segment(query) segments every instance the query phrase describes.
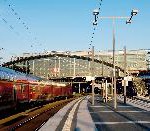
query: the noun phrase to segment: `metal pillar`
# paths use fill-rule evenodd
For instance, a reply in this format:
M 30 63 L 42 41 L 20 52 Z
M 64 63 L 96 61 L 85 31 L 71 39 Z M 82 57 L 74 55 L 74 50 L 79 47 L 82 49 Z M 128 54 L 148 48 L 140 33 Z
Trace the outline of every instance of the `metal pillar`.
M 107 96 L 108 92 L 107 85 L 107 80 L 106 78 L 105 85 L 105 95 L 106 99 L 105 97 L 106 101 L 107 103 Z
M 92 46 L 92 68 L 91 72 L 92 76 L 92 105 L 94 105 L 94 82 L 95 84 L 94 75 L 94 46 Z
M 91 64 L 89 60 L 89 76 L 91 76 Z
M 79 82 L 79 93 L 81 93 L 81 89 L 80 84 Z
M 102 79 L 102 90 L 103 88 L 102 92 L 103 90 L 102 94 L 103 100 L 104 98 L 105 90 L 104 79 Z
M 124 102 L 126 105 L 126 78 L 125 80 L 126 74 L 126 47 L 124 47 Z
M 76 62 L 74 57 L 74 73 L 73 75 L 75 78 L 76 74 L 76 63 L 75 62 Z
M 112 97 L 114 97 L 114 93 L 112 92 L 114 92 L 113 87 L 113 77 L 112 75 L 111 82 L 112 80 L 111 89 L 111 93 Z
M 115 62 L 115 17 L 113 20 L 113 81 L 114 95 L 114 109 L 118 108 L 117 107 L 117 97 L 116 94 L 117 96 L 116 91 L 116 75 Z
M 104 75 L 104 62 L 102 57 L 102 78 Z
M 131 23 L 131 20 L 134 14 L 135 16 L 138 12 L 138 10 L 132 10 L 131 15 L 131 17 L 117 16 L 99 17 L 101 19 L 112 19 L 113 21 L 113 66 L 114 64 L 113 69 L 113 80 L 112 78 L 113 81 L 112 82 L 114 90 L 114 109 L 118 108 L 117 107 L 117 103 L 116 88 L 116 78 L 115 63 L 115 28 L 114 30 L 115 23 L 115 19 L 128 19 L 126 22 L 126 24 Z
M 91 76 L 91 66 L 90 59 L 91 51 L 88 51 L 88 59 L 89 57 L 88 64 L 88 75 Z M 90 48 L 89 47 L 89 49 L 90 49 Z

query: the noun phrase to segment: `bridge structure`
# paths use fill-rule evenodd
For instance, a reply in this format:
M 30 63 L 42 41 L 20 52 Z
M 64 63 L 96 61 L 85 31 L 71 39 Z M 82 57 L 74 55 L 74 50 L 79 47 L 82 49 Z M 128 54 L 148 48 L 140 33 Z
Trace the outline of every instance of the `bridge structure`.
M 17 59 L 4 63 L 2 66 L 6 67 L 19 71 L 23 72 L 27 74 L 31 74 L 42 77 L 42 78 L 46 78 L 48 79 L 54 77 L 52 78 L 71 77 L 90 76 L 91 74 L 91 70 L 93 67 L 93 73 L 95 77 L 102 76 L 106 77 L 110 77 L 112 76 L 113 64 L 110 62 L 105 61 L 101 59 L 94 58 L 94 62 L 92 65 L 92 58 L 89 56 L 81 56 L 68 54 L 60 53 L 45 53 L 43 54 L 33 55 L 22 57 L 17 57 Z M 117 76 L 122 76 L 124 71 L 124 69 L 118 66 L 116 66 L 116 70 Z

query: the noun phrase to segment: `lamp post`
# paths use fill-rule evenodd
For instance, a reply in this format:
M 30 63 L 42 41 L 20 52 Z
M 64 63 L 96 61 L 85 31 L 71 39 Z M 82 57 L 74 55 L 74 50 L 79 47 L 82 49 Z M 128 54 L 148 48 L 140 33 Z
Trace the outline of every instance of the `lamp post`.
M 88 61 L 88 74 L 90 77 L 91 73 L 91 64 L 89 59 Z M 90 60 L 90 55 L 91 51 L 88 51 L 88 57 Z M 90 48 L 89 47 L 89 49 L 90 49 Z
M 100 51 L 99 52 L 99 57 L 98 55 L 100 61 L 100 57 L 101 57 L 102 64 L 101 62 L 102 65 L 101 68 L 101 74 L 103 78 L 104 74 L 104 63 L 103 56 L 100 56 Z
M 126 47 L 124 47 L 124 102 L 126 105 L 126 78 L 125 80 L 126 74 Z
M 132 19 L 134 15 L 137 15 L 138 11 L 139 10 L 134 9 L 131 11 L 131 15 L 130 17 L 126 16 L 128 17 L 124 16 L 110 16 L 106 17 L 108 16 L 104 17 L 98 17 L 101 19 L 112 19 L 113 23 L 113 77 L 112 81 L 113 79 L 112 83 L 114 84 L 112 84 L 114 89 L 114 109 L 118 108 L 117 107 L 117 103 L 116 88 L 116 76 L 115 61 L 115 20 L 120 19 L 126 19 L 126 24 L 130 24 Z M 99 10 L 97 9 L 95 9 L 93 13 L 94 16 L 95 14 L 95 19 L 93 23 L 93 25 L 97 25 L 97 17 L 98 19 L 97 15 L 99 14 Z
M 94 85 L 95 81 L 94 74 L 94 46 L 92 46 L 92 66 L 91 70 L 92 82 L 92 105 L 94 105 Z M 98 22 L 97 18 L 98 18 L 99 13 L 99 9 L 94 9 L 93 13 L 94 17 L 93 26 L 96 26 Z M 90 68 L 90 65 L 89 66 Z
M 116 74 L 115 61 L 115 27 L 114 29 L 115 25 L 115 20 L 113 17 L 113 80 L 112 84 L 113 82 L 114 96 L 114 109 L 118 108 L 117 107 L 117 102 L 116 89 Z
M 92 46 L 92 67 L 91 71 L 92 79 L 92 105 L 94 105 L 94 85 L 95 81 L 94 76 L 94 46 Z
M 93 13 L 94 17 L 93 25 L 97 25 L 98 24 L 98 20 L 97 20 L 99 13 L 99 9 L 94 9 Z
M 101 72 L 103 78 L 104 74 L 104 62 L 102 57 L 102 72 L 101 70 L 102 74 Z

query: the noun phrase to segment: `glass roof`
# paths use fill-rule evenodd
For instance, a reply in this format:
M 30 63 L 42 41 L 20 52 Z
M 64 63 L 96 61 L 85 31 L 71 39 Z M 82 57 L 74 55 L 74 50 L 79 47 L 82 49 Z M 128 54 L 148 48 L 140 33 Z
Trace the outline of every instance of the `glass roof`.
M 42 78 L 35 76 L 22 73 L 8 68 L 2 67 L 0 65 L 0 79 L 13 80 L 22 80 L 37 81 L 42 80 Z

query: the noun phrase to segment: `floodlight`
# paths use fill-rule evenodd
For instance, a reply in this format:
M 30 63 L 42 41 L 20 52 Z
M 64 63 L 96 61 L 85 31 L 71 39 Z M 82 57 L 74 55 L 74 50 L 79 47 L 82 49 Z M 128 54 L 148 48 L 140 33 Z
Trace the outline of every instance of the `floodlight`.
M 98 15 L 99 13 L 99 9 L 94 9 L 93 11 L 93 15 Z
M 93 25 L 97 25 L 98 24 L 97 21 L 93 21 Z
M 131 24 L 131 20 L 127 20 L 126 23 L 127 24 Z
M 133 15 L 137 15 L 137 14 L 139 11 L 135 9 L 133 9 L 131 13 L 132 17 Z

